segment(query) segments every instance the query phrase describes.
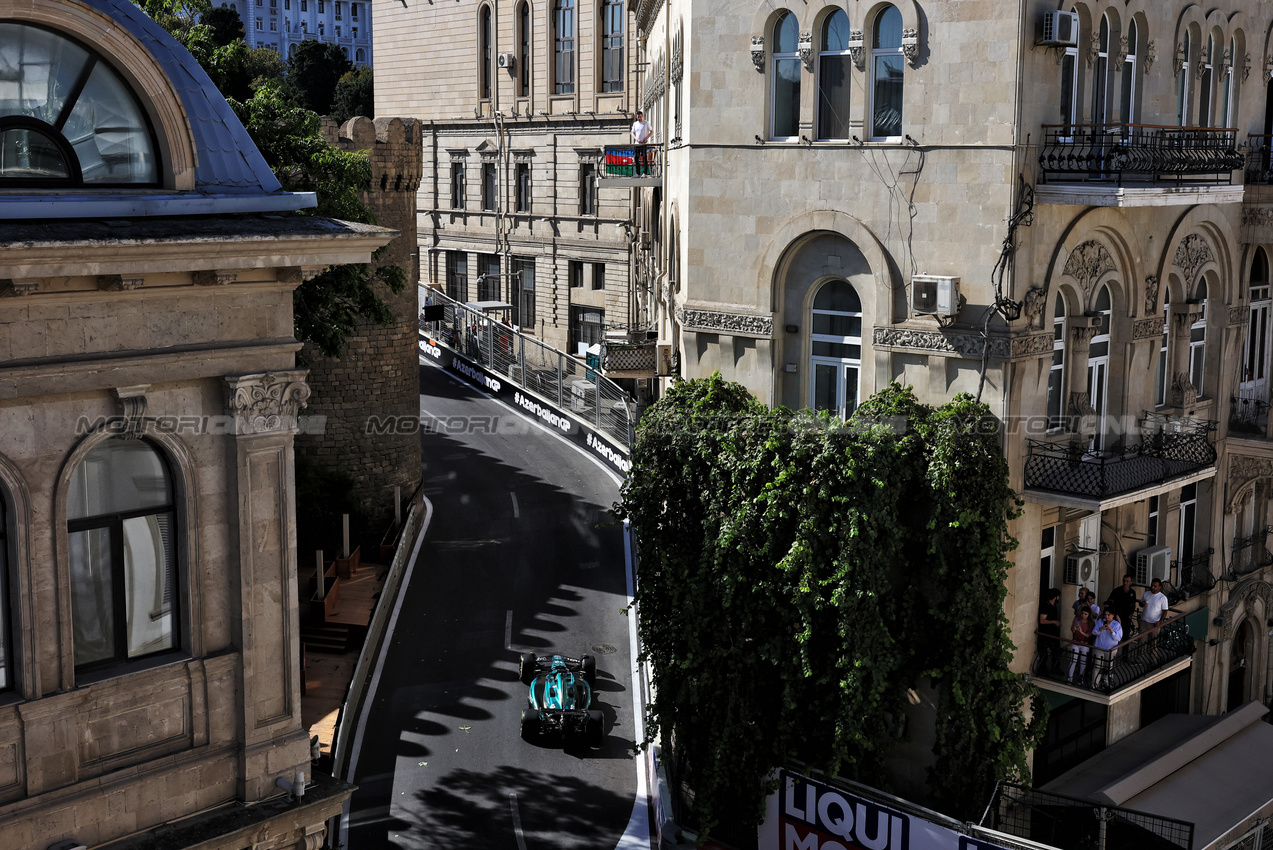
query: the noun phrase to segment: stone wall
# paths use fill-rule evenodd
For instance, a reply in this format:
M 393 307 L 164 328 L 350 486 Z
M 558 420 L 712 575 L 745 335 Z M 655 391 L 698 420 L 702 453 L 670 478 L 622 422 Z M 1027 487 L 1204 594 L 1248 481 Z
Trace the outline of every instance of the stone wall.
M 361 197 L 376 216 L 379 225 L 400 231 L 379 260 L 381 265 L 398 265 L 406 274 L 406 287 L 397 295 L 378 285 L 378 292 L 394 313 L 393 322 L 384 326 L 365 321 L 349 336 L 341 358 L 325 358 L 309 343 L 302 350 L 313 392 L 306 411 L 309 417 L 326 417 L 322 432 L 297 435 L 296 453 L 322 468 L 348 474 L 355 480 L 355 496 L 364 501 L 375 515 L 384 516 L 392 512 L 394 485 L 400 485 L 404 496 L 409 495 L 420 481 L 421 450 L 418 432 L 397 427 L 398 433 L 369 433 L 368 423 L 419 418 L 417 289 L 419 273 L 416 239 L 416 194 L 422 170 L 420 126 L 414 119 L 356 117 L 338 128 L 333 120 L 325 117 L 322 130 L 328 141 L 346 151 L 367 151 L 372 165 L 371 186 Z

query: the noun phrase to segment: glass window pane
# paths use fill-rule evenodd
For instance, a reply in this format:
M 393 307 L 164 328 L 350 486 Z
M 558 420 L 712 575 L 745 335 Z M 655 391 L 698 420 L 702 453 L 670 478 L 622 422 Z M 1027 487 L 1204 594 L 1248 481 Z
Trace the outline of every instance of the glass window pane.
M 893 137 L 901 135 L 902 111 L 903 58 L 899 55 L 875 56 L 874 73 L 874 85 L 872 105 L 872 135 L 876 137 Z
M 854 366 L 845 366 L 845 387 L 844 391 L 845 401 L 845 416 L 850 415 L 855 409 L 857 404 L 858 386 L 858 368 Z
M 795 16 L 789 12 L 785 12 L 775 24 L 773 53 L 777 54 L 788 53 L 794 53 L 798 51 L 798 23 Z
M 811 345 L 812 356 L 840 358 L 856 360 L 860 358 L 861 346 L 822 341 L 813 341 Z
M 848 139 L 851 135 L 849 120 L 850 92 L 849 74 L 850 57 L 839 55 L 821 56 L 819 67 L 818 138 L 823 139 Z
M 858 313 L 862 311 L 860 299 L 852 285 L 843 280 L 834 280 L 825 284 L 819 289 L 812 306 L 813 310 L 819 310 L 852 313 Z
M 83 92 L 73 108 L 63 131 L 78 156 L 84 183 L 138 183 L 157 182 L 157 172 L 147 124 L 135 100 L 116 75 L 103 64 L 98 63 L 92 72 Z
M 836 394 L 836 367 L 824 364 L 815 364 L 814 390 L 813 407 L 814 411 L 828 410 L 833 412 L 838 410 Z
M 75 664 L 79 666 L 112 659 L 115 655 L 115 633 L 113 579 L 111 567 L 110 536 L 108 527 L 69 533 L 68 539 Z
M 0 116 L 21 115 L 32 117 L 50 124 L 56 124 L 65 102 L 64 97 L 70 92 L 89 59 L 89 54 L 81 47 L 49 31 L 14 23 L 0 23 Z
M 861 316 L 846 316 L 821 313 L 813 313 L 813 334 L 860 338 L 861 334 Z
M 902 30 L 902 18 L 899 11 L 894 7 L 890 6 L 877 17 L 874 29 L 873 48 L 901 48 Z
M 125 589 L 127 604 L 127 645 L 129 658 L 151 654 L 175 647 L 172 608 L 174 574 L 173 565 L 173 515 L 169 513 L 126 519 L 122 524 L 124 549 Z
M 850 30 L 847 14 L 842 10 L 837 9 L 833 14 L 829 16 L 824 26 L 821 50 L 826 51 L 844 51 L 848 49 Z
M 121 513 L 155 507 L 166 507 L 173 503 L 171 485 L 163 462 L 156 451 L 143 440 L 110 439 L 100 444 L 91 450 L 72 475 L 68 500 L 68 518 L 72 520 L 106 514 Z
M 1074 123 L 1075 107 L 1075 84 L 1077 56 L 1067 52 L 1063 58 L 1061 73 L 1060 123 L 1070 125 Z
M 35 130 L 26 128 L 12 128 L 0 134 L 0 178 L 70 179 L 73 175 L 61 151 L 52 139 Z
M 799 131 L 800 77 L 800 62 L 797 58 L 774 61 L 774 124 L 773 135 L 777 138 L 788 138 L 797 136 Z

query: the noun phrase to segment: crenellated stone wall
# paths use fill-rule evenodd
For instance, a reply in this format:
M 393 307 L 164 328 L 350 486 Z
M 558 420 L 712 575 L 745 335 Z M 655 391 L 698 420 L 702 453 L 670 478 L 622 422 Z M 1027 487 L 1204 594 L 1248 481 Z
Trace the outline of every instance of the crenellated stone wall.
M 310 370 L 309 383 L 313 391 L 305 415 L 326 418 L 320 433 L 301 433 L 296 440 L 296 453 L 322 468 L 349 474 L 356 481 L 355 495 L 366 502 L 373 514 L 384 516 L 392 512 L 393 487 L 398 484 L 406 497 L 420 481 L 421 452 L 418 431 L 403 427 L 368 428 L 368 422 L 402 422 L 419 416 L 417 287 L 419 275 L 416 218 L 416 194 L 423 170 L 420 122 L 413 119 L 355 117 L 338 128 L 334 120 L 323 118 L 323 137 L 344 151 L 367 151 L 372 167 L 371 185 L 360 197 L 376 215 L 378 224 L 400 232 L 377 261 L 382 265 L 397 265 L 406 272 L 406 287 L 396 296 L 381 285 L 378 292 L 394 312 L 393 323 L 383 326 L 364 321 L 348 339 L 341 358 L 324 358 L 313 345 L 306 344 L 301 355 Z

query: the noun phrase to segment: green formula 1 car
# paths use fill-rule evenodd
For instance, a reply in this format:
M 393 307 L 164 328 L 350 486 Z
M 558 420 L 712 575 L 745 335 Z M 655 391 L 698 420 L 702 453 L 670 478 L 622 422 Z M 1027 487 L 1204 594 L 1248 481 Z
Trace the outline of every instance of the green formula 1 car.
M 528 741 L 541 736 L 553 736 L 568 742 L 579 742 L 591 747 L 600 747 L 604 738 L 603 713 L 594 708 L 592 686 L 596 676 L 596 659 L 586 654 L 577 658 L 560 655 L 538 657 L 533 653 L 523 653 L 520 662 L 520 680 L 529 687 L 528 707 L 521 712 L 521 736 Z

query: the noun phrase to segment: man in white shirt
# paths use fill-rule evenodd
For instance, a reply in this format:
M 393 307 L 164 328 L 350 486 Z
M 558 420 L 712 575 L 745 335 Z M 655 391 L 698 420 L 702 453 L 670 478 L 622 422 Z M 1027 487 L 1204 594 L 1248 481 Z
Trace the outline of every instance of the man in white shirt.
M 636 118 L 631 128 L 631 135 L 634 146 L 634 157 L 635 171 L 637 175 L 648 175 L 650 171 L 648 149 L 648 145 L 653 135 L 653 128 L 644 118 L 643 112 L 639 110 L 636 113 Z
M 1162 593 L 1160 580 L 1153 580 L 1149 590 L 1145 592 L 1142 601 L 1144 606 L 1140 616 L 1140 624 L 1141 632 L 1144 633 L 1159 626 L 1167 611 L 1169 604 L 1166 596 Z M 1146 638 L 1152 641 L 1154 637 Z

